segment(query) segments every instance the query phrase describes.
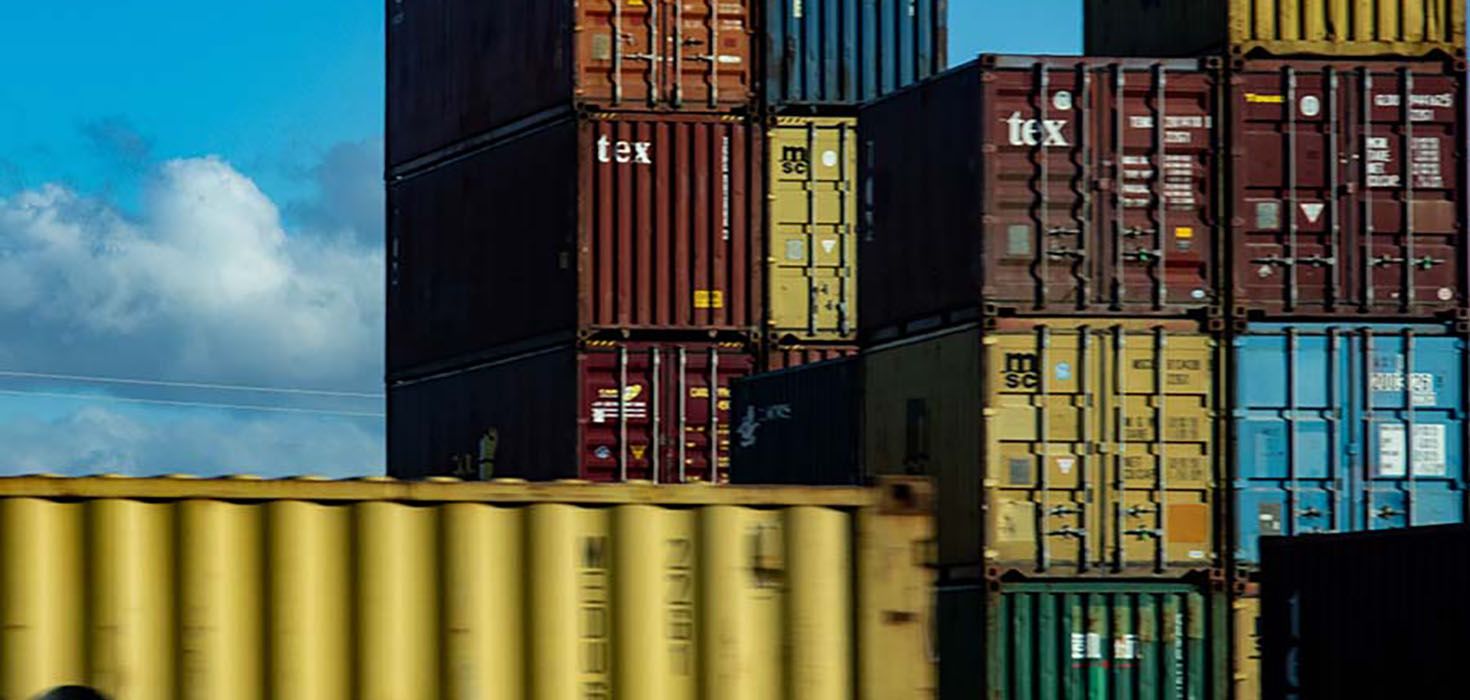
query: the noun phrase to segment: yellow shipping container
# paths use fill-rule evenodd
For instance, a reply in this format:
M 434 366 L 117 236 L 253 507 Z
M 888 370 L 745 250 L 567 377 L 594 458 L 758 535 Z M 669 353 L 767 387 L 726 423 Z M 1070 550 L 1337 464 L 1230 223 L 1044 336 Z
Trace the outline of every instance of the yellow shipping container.
M 1093 55 L 1134 56 L 1188 56 L 1227 53 L 1238 56 L 1264 55 L 1282 57 L 1419 57 L 1434 54 L 1463 57 L 1465 46 L 1465 6 L 1462 0 L 1198 0 L 1163 2 L 1156 0 L 1086 0 L 1084 24 L 1086 53 Z
M 780 117 L 768 132 L 770 177 L 769 200 L 768 331 L 780 342 L 821 341 L 853 341 L 856 331 L 857 295 L 856 185 L 857 176 L 856 119 L 847 118 Z
M 65 683 L 91 686 L 114 700 L 190 698 L 576 699 L 597 698 L 928 698 L 935 684 L 929 649 L 931 592 L 922 554 L 932 534 L 927 482 L 893 479 L 874 489 L 424 482 L 406 483 L 372 479 L 349 482 L 28 477 L 0 479 L 0 700 L 28 700 Z
M 1222 566 L 1216 518 L 1219 347 L 1196 323 L 1183 321 L 1085 319 L 1001 319 L 996 329 L 983 331 L 975 324 L 873 348 L 864 355 L 866 468 L 876 473 L 929 475 L 936 478 L 939 564 L 1054 576 L 1167 575 Z
M 1233 601 L 1235 633 L 1233 655 L 1235 700 L 1259 700 L 1262 696 L 1260 667 L 1261 661 L 1260 639 L 1258 625 L 1260 610 L 1260 598 L 1253 596 L 1240 596 Z

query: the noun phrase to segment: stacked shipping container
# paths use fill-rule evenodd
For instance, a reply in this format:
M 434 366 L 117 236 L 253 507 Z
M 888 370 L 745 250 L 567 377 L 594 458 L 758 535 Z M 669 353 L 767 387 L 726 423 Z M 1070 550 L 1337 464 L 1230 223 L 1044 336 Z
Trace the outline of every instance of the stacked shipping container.
M 390 4 L 388 22 L 389 348 L 389 469 L 393 475 L 725 481 L 728 462 L 731 379 L 754 370 L 852 354 L 857 329 L 855 105 L 935 73 L 945 64 L 944 0 L 826 0 L 802 3 L 711 0 L 499 2 L 433 1 Z

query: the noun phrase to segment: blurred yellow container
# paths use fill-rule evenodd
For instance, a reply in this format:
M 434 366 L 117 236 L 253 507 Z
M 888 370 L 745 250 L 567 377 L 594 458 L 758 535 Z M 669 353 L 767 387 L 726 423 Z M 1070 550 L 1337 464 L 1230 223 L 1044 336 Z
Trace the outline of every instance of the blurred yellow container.
M 1092 55 L 1128 56 L 1261 55 L 1284 57 L 1419 57 L 1434 54 L 1463 57 L 1465 46 L 1465 6 L 1462 0 L 1197 0 L 1179 1 L 1139 0 L 1085 0 L 1085 50 Z
M 115 700 L 231 699 L 640 698 L 929 698 L 936 684 L 929 650 L 931 591 L 923 554 L 931 537 L 930 490 L 923 480 L 888 480 L 874 489 L 361 481 L 22 478 L 0 479 L 0 700 L 28 700 L 62 684 L 89 685 Z
M 1253 596 L 1242 596 L 1236 598 L 1233 602 L 1235 632 L 1234 637 L 1234 680 L 1236 700 L 1258 700 L 1262 697 L 1260 668 L 1261 660 L 1260 639 L 1258 625 L 1260 610 L 1260 598 Z

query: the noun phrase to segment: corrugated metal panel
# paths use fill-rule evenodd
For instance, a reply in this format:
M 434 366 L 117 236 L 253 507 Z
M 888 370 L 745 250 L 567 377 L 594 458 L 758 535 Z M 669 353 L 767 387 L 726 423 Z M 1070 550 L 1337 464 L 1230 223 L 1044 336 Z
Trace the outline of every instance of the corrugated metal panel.
M 1055 698 L 1224 700 L 1229 694 L 1228 660 L 1229 656 L 1228 610 L 1223 594 L 1186 583 L 1106 583 L 1073 581 L 1012 583 L 940 588 L 938 618 L 940 627 L 941 697 L 1001 700 L 1047 700 Z
M 390 185 L 389 376 L 396 377 L 464 366 L 496 347 L 552 334 L 616 334 L 645 330 L 680 330 L 708 337 L 708 330 L 745 335 L 757 334 L 765 320 L 763 297 L 764 128 L 731 118 L 601 114 L 567 120 L 497 144 L 488 150 Z
M 389 472 L 395 476 L 453 475 L 471 478 L 514 477 L 539 480 L 574 478 L 598 481 L 650 480 L 657 482 L 728 480 L 731 420 L 730 382 L 754 371 L 756 357 L 742 344 L 590 341 L 582 348 L 566 344 L 428 378 L 389 384 Z M 717 464 L 717 476 L 711 476 L 711 463 Z
M 1263 697 L 1261 685 L 1261 639 L 1259 626 L 1260 598 L 1253 596 L 1240 596 L 1232 600 L 1234 615 L 1233 623 L 1235 627 L 1233 657 L 1234 700 L 1259 700 Z
M 15 478 L 0 482 L 0 696 L 27 700 L 63 684 L 89 685 L 116 700 L 154 700 L 179 697 L 316 699 L 352 697 L 415 700 L 442 698 L 928 698 L 935 688 L 929 649 L 930 577 L 912 554 L 932 533 L 923 482 L 892 483 L 873 490 L 427 483 Z
M 1271 314 L 1416 316 L 1454 310 L 1467 305 L 1464 166 L 1465 101 L 1463 64 L 1446 71 L 1444 64 L 1251 61 L 1238 64 L 1230 84 L 1233 173 L 1231 180 L 1234 303 L 1249 311 Z
M 782 117 L 768 131 L 769 205 L 767 226 L 771 261 L 766 277 L 769 288 L 767 329 L 772 336 L 787 342 L 817 341 L 854 342 L 857 328 L 857 152 L 856 119 Z
M 767 47 L 765 97 L 767 104 L 778 108 L 800 106 L 856 106 L 938 73 L 947 67 L 947 0 L 766 0 L 765 39 Z
M 1219 219 L 1216 184 L 1221 135 L 1216 128 L 1218 71 L 1191 60 L 1165 62 L 1099 58 L 985 56 L 942 77 L 863 108 L 860 118 L 864 234 L 861 243 L 860 291 L 865 307 L 859 323 L 867 334 L 942 312 L 985 308 L 1039 315 L 1082 312 L 1178 316 L 1221 304 L 1215 231 Z
M 1194 2 L 1151 2 L 1147 0 L 1087 0 L 1085 6 L 1085 45 L 1088 54 L 1144 56 L 1173 56 L 1210 54 L 1347 57 L 1387 56 L 1418 57 L 1437 53 L 1448 56 L 1463 56 L 1465 45 L 1465 5 L 1458 0 L 1198 0 Z
M 1470 618 L 1465 591 L 1470 588 L 1470 531 L 1457 525 L 1362 533 L 1267 538 L 1262 541 L 1261 606 L 1263 697 L 1271 698 L 1457 697 L 1465 686 L 1463 640 Z
M 471 0 L 403 1 L 389 3 L 387 30 L 387 145 L 389 166 L 406 166 L 440 159 L 468 140 L 493 138 L 494 130 L 551 109 L 730 111 L 745 108 L 755 99 L 754 41 L 756 0 L 691 1 L 687 0 L 494 2 Z
M 866 467 L 875 473 L 933 475 L 939 480 L 940 564 L 1050 575 L 1165 574 L 1224 565 L 1216 533 L 1218 351 L 1215 341 L 1193 322 L 1054 318 L 1006 321 L 983 334 L 974 327 L 872 349 L 864 354 Z
M 1440 325 L 1253 324 L 1234 341 L 1234 416 L 1236 563 L 1252 567 L 1259 562 L 1258 536 L 1378 529 L 1460 522 L 1465 519 L 1467 409 L 1465 335 Z
M 858 345 L 802 344 L 793 345 L 779 344 L 768 344 L 765 348 L 762 369 L 766 371 L 776 371 L 804 365 L 849 357 L 858 353 Z
M 855 356 L 737 380 L 733 385 L 735 433 L 732 444 L 731 482 L 738 483 L 833 485 L 862 484 L 865 480 L 859 457 L 861 409 L 860 362 Z

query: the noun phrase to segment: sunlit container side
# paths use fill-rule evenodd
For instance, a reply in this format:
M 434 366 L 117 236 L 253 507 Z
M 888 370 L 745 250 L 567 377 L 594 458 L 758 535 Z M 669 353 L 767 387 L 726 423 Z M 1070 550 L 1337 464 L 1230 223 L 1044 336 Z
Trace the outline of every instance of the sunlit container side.
M 710 332 L 753 336 L 764 326 L 764 127 L 733 118 L 598 114 L 562 121 L 496 144 L 486 150 L 389 185 L 388 374 L 393 378 L 468 365 L 493 348 L 553 334 L 584 337 L 607 333 L 617 337 L 645 330 L 680 331 L 708 338 Z
M 1233 301 L 1243 312 L 1257 316 L 1372 315 L 1395 318 L 1452 313 L 1470 303 L 1466 293 L 1465 72 L 1462 62 L 1447 68 L 1445 63 L 1280 61 L 1246 61 L 1235 66 L 1230 83 L 1232 240 Z
M 622 485 L 411 483 L 372 479 L 353 481 L 0 478 L 0 697 L 29 700 L 61 685 L 88 685 L 113 700 L 388 698 L 405 700 L 606 697 L 645 698 L 933 698 L 931 577 L 915 554 L 932 534 L 927 483 L 911 480 L 885 483 L 875 490 Z
M 939 316 L 977 310 L 987 313 L 1181 315 L 1206 311 L 1221 303 L 1216 252 L 1216 182 L 1222 132 L 1216 128 L 1218 73 L 1208 62 L 989 55 L 863 108 L 860 118 L 864 234 L 860 246 L 861 329 L 868 338 Z
M 1262 539 L 1261 618 L 1263 696 L 1267 698 L 1441 698 L 1463 696 L 1465 685 L 1465 630 L 1470 627 L 1470 606 L 1464 592 L 1470 589 L 1470 531 L 1460 524 L 1384 531 L 1266 538 Z
M 1234 339 L 1233 391 L 1235 562 L 1249 568 L 1259 564 L 1258 536 L 1380 529 L 1462 522 L 1465 518 L 1466 477 L 1464 456 L 1469 406 L 1465 389 L 1467 353 L 1465 332 L 1444 325 L 1344 324 L 1252 324 Z
M 592 341 L 581 345 L 561 344 L 442 374 L 388 384 L 388 473 L 401 478 L 448 475 L 470 478 L 512 477 L 539 480 L 574 478 L 595 481 L 649 480 L 658 483 L 728 481 L 731 420 L 730 382 L 755 371 L 755 355 L 742 344 Z
M 391 171 L 411 169 L 452 156 L 550 110 L 620 110 L 670 112 L 728 112 L 747 109 L 756 98 L 754 55 L 756 0 L 646 0 L 635 2 L 556 0 L 390 0 L 387 10 L 387 160 Z
M 1260 598 L 1254 595 L 1246 596 L 1232 597 L 1234 634 L 1232 654 L 1232 673 L 1234 688 L 1234 700 L 1258 700 L 1262 699 L 1260 612 Z
M 1154 0 L 1085 0 L 1084 5 L 1084 52 L 1095 55 L 1156 56 L 1230 55 L 1235 56 L 1420 57 L 1432 55 L 1463 56 L 1465 47 L 1465 4 L 1459 0 L 1193 0 L 1189 2 L 1158 2 Z
M 862 399 L 859 358 L 849 357 L 751 376 L 733 382 L 734 401 L 731 476 L 732 483 L 759 484 L 853 485 L 867 482 L 859 458 Z
M 849 357 L 858 353 L 859 348 L 855 345 L 811 344 L 767 344 L 763 350 L 762 367 L 763 371 L 776 371 L 796 367 L 803 365 Z
M 776 109 L 811 107 L 855 107 L 940 72 L 947 68 L 947 0 L 765 0 L 766 13 L 763 19 L 765 46 L 765 102 Z
M 769 263 L 765 278 L 768 286 L 767 334 L 781 342 L 825 341 L 855 343 L 857 330 L 857 138 L 856 119 L 781 117 L 768 130 L 768 209 Z
M 938 560 L 941 565 L 998 575 L 1013 571 L 1029 575 L 1064 576 L 1125 575 L 1160 576 L 1225 566 L 1217 525 L 1217 403 L 1220 359 L 1216 341 L 1189 320 L 1003 319 L 990 331 L 971 325 L 866 349 L 863 357 L 865 468 L 872 473 L 928 475 L 936 478 L 939 521 Z
M 1229 610 L 1224 594 L 1205 585 L 1190 583 L 1037 581 L 940 587 L 937 610 L 940 663 L 940 697 L 1000 700 L 1049 700 L 1057 698 L 1226 700 L 1229 696 Z

